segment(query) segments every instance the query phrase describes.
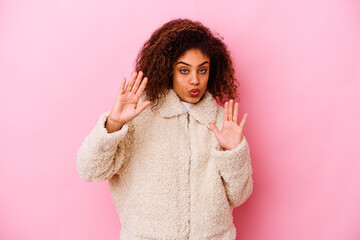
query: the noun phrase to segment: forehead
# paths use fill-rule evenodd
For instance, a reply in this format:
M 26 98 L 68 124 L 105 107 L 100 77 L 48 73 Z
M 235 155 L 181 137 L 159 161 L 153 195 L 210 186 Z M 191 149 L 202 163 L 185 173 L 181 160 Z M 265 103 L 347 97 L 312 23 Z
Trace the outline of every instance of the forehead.
M 184 54 L 178 58 L 177 62 L 182 62 L 198 64 L 202 63 L 205 61 L 210 61 L 210 60 L 203 52 L 198 49 L 191 49 L 184 52 Z

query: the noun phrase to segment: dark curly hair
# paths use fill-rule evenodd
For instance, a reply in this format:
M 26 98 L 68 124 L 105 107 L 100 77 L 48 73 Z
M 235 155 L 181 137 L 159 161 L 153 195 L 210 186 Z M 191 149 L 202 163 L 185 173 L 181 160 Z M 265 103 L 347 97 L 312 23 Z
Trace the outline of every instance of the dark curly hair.
M 142 71 L 148 79 L 148 82 L 145 90 L 147 99 L 151 101 L 156 101 L 156 103 L 165 95 L 168 89 L 172 88 L 172 80 L 173 68 L 176 61 L 180 57 L 189 49 L 198 49 L 210 59 L 210 69 L 207 89 L 213 96 L 218 98 L 222 103 L 231 98 L 236 98 L 237 83 L 235 78 L 233 64 L 227 47 L 222 41 L 222 37 L 214 36 L 210 30 L 198 21 L 193 21 L 189 19 L 185 19 L 177 18 L 166 23 L 154 31 L 150 38 L 144 44 L 136 58 L 136 71 Z

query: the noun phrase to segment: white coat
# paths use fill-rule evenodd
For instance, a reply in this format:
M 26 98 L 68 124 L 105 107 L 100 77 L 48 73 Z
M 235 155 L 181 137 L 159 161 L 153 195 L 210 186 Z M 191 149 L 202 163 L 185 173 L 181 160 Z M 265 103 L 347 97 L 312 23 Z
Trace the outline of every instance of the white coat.
M 103 112 L 95 127 L 84 140 L 77 153 L 77 169 L 81 178 L 87 181 L 98 182 L 108 180 L 111 195 L 116 207 L 121 223 L 120 240 L 144 239 L 199 240 L 213 239 L 234 240 L 236 236 L 236 230 L 233 223 L 232 210 L 246 201 L 251 194 L 253 188 L 252 171 L 249 146 L 244 135 L 242 142 L 235 148 L 231 150 L 222 150 L 218 143 L 208 123 L 213 121 L 221 131 L 223 115 L 223 108 L 218 105 L 210 93 L 206 91 L 201 101 L 194 105 L 189 112 L 189 117 L 186 109 L 173 89 L 170 90 L 157 108 L 152 109 L 152 104 L 145 109 L 140 115 L 123 126 L 119 131 L 108 133 L 105 127 L 105 122 L 111 111 Z M 143 101 L 144 94 L 139 102 Z

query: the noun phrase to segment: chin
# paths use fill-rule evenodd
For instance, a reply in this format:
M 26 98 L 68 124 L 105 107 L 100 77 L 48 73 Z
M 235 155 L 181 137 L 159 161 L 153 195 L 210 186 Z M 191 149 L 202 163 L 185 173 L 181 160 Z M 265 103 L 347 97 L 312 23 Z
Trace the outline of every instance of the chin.
M 200 96 L 195 98 L 193 97 L 189 97 L 188 101 L 186 101 L 190 103 L 194 103 L 194 104 L 199 102 L 202 98 L 202 96 Z
M 192 100 L 188 101 L 187 102 L 195 104 L 201 100 L 199 99 L 190 99 Z

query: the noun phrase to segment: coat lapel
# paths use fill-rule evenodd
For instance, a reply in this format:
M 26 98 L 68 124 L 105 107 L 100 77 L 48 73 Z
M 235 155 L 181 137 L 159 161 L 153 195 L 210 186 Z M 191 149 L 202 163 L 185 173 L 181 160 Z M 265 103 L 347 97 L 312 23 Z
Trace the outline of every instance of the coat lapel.
M 200 123 L 206 125 L 209 129 L 210 127 L 208 123 L 211 122 L 215 123 L 217 112 L 217 104 L 211 93 L 207 91 L 205 91 L 203 98 L 190 109 L 190 115 Z M 159 112 L 162 117 L 167 118 L 175 117 L 188 112 L 185 107 L 181 102 L 177 94 L 173 89 L 169 89 L 169 90 L 165 97 L 160 101 L 159 105 Z
M 211 129 L 208 123 L 211 122 L 215 123 L 216 120 L 217 110 L 218 105 L 210 92 L 206 91 L 202 99 L 190 109 L 190 115 L 198 121 L 206 126 L 210 129 Z
M 166 118 L 170 118 L 175 117 L 182 114 L 186 114 L 187 112 L 186 108 L 185 107 L 181 102 L 175 91 L 173 89 L 169 89 L 168 92 L 165 97 L 160 100 L 159 103 L 159 112 L 162 117 Z

